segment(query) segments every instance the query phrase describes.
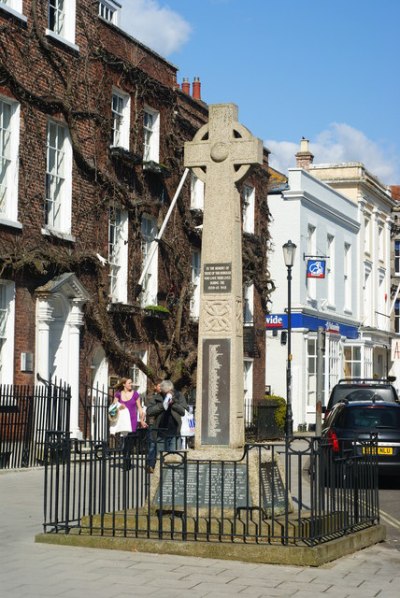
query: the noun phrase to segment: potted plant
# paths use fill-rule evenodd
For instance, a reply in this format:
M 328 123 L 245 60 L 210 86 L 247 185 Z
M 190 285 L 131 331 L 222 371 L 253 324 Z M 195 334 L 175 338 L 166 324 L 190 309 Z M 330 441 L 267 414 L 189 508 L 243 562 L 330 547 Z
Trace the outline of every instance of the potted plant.
M 148 305 L 144 307 L 144 311 L 145 317 L 151 317 L 161 319 L 166 319 L 170 316 L 170 311 L 165 306 L 159 305 Z
M 275 395 L 266 395 L 265 398 L 258 403 L 257 432 L 258 439 L 261 440 L 277 438 L 281 438 L 284 437 L 286 413 L 286 400 L 282 397 Z

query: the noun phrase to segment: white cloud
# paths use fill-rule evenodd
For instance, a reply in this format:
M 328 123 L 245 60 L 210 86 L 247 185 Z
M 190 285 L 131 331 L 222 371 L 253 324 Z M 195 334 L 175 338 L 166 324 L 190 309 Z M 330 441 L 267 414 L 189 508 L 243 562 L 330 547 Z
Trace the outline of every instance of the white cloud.
M 183 17 L 166 6 L 162 6 L 161 3 L 155 0 L 124 0 L 120 18 L 120 27 L 128 33 L 163 56 L 167 56 L 173 52 L 178 50 L 188 41 L 191 31 L 191 26 Z
M 372 141 L 362 132 L 344 123 L 332 123 L 328 128 L 317 135 L 315 141 L 310 140 L 310 150 L 314 155 L 314 163 L 329 163 L 362 162 L 368 170 L 386 184 L 397 184 L 400 180 L 400 160 L 394 149 L 383 143 Z M 299 151 L 300 141 L 296 142 L 268 140 L 264 143 L 271 152 L 270 161 L 271 166 L 286 174 L 287 168 L 295 166 L 295 154 Z

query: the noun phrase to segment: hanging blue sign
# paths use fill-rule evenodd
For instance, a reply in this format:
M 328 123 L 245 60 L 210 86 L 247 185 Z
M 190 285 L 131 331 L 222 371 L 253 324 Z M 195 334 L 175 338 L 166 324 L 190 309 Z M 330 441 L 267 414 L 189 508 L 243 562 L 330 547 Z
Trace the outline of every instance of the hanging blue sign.
M 316 278 L 321 279 L 325 278 L 326 266 L 326 259 L 309 259 L 307 262 L 307 278 Z

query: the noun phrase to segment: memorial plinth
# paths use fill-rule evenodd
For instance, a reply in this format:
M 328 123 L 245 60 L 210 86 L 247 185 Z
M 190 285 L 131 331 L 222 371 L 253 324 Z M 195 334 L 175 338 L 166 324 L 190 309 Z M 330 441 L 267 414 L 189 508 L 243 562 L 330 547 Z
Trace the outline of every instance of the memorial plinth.
M 289 511 L 292 510 L 290 497 L 286 494 L 281 467 L 277 455 L 272 459 L 271 452 L 266 449 L 261 450 L 213 449 L 211 458 L 210 449 L 205 450 L 191 450 L 179 453 L 163 453 L 161 462 L 157 466 L 151 478 L 149 501 L 150 513 L 160 516 L 181 513 L 186 517 L 217 518 L 223 513 L 223 517 L 240 517 L 240 511 L 246 518 L 246 511 L 260 511 L 264 519 L 270 516 L 273 511 L 275 515 L 284 513 L 289 499 Z

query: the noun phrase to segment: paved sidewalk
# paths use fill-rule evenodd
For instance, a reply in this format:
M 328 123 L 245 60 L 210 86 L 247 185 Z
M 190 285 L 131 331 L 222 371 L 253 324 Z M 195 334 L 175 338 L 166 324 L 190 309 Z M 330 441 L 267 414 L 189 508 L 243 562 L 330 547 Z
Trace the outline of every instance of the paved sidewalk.
M 34 543 L 34 535 L 41 532 L 43 469 L 22 471 L 0 471 L 0 596 L 10 598 L 62 597 L 69 598 L 135 598 L 146 597 L 157 598 L 247 596 L 254 598 L 287 597 L 304 598 L 358 598 L 398 598 L 400 585 L 400 552 L 383 544 L 372 547 L 319 568 L 296 567 L 252 564 L 228 561 L 82 548 L 76 548 Z

